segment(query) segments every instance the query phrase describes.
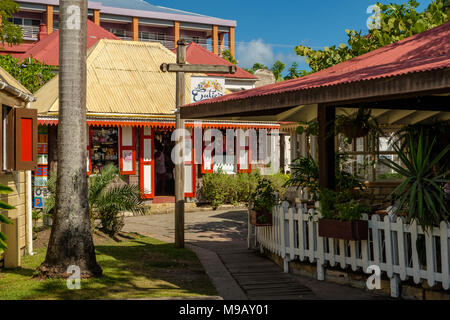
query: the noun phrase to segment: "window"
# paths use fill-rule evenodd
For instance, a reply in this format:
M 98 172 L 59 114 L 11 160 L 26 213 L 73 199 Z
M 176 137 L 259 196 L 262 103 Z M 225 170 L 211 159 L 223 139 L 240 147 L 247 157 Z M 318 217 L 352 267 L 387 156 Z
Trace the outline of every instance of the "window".
M 1 146 L 0 151 L 1 165 L 1 169 L 5 171 L 12 170 L 35 170 L 37 163 L 37 109 L 14 108 L 2 105 L 2 118 L 0 131 L 1 135 Z

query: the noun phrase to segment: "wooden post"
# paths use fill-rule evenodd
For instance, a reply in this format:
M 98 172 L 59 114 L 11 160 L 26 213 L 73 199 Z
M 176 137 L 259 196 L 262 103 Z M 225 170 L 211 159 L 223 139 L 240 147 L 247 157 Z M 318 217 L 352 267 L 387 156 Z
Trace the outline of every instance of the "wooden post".
M 280 132 L 279 138 L 280 136 L 280 164 L 281 172 L 284 173 L 285 173 L 285 166 L 286 162 L 285 155 L 285 135 L 281 133 Z
M 180 22 L 176 21 L 174 23 L 174 46 L 176 49 L 178 45 L 177 43 L 180 39 Z
M 229 34 L 229 49 L 231 54 L 235 59 L 235 29 L 234 27 L 230 27 Z
M 93 17 L 93 21 L 95 24 L 100 26 L 100 10 L 96 9 L 95 11 L 94 9 Z
M 217 55 L 219 54 L 219 50 L 218 45 L 219 47 L 218 36 L 218 26 L 214 25 L 212 31 L 212 41 L 213 53 Z
M 180 248 L 184 248 L 184 173 L 184 133 L 177 136 L 177 142 L 181 147 L 179 155 L 183 160 L 181 163 L 175 165 L 175 247 Z M 181 119 L 180 114 L 180 107 L 185 104 L 185 72 L 176 72 L 176 104 L 177 108 L 176 115 L 176 131 L 184 130 L 184 120 Z M 186 43 L 184 39 L 177 41 L 177 64 L 186 64 Z
M 335 145 L 334 132 L 335 108 L 331 106 L 326 106 L 322 104 L 318 104 L 318 111 L 319 135 L 318 139 L 319 157 L 319 182 L 320 186 L 330 189 L 335 189 Z

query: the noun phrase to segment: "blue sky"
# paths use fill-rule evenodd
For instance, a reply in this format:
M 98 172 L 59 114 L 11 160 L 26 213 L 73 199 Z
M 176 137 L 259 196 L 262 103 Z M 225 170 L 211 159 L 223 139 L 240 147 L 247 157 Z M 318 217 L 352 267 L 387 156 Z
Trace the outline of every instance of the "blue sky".
M 366 13 L 367 8 L 379 1 L 369 0 L 295 0 L 287 1 L 283 0 L 271 1 L 262 0 L 258 1 L 248 0 L 206 1 L 168 0 L 164 1 L 154 0 L 147 0 L 153 4 L 237 21 L 236 36 L 237 47 L 236 57 L 241 67 L 250 67 L 255 62 L 260 62 L 270 66 L 278 59 L 289 65 L 294 61 L 298 62 L 302 68 L 306 69 L 307 65 L 303 62 L 303 58 L 296 56 L 293 50 L 294 46 L 301 44 L 321 49 L 325 46 L 336 44 L 345 43 L 347 37 L 344 29 L 367 30 L 366 22 L 370 14 Z M 418 0 L 421 4 L 419 11 L 424 10 L 431 0 Z M 388 0 L 381 3 L 403 3 L 408 0 Z

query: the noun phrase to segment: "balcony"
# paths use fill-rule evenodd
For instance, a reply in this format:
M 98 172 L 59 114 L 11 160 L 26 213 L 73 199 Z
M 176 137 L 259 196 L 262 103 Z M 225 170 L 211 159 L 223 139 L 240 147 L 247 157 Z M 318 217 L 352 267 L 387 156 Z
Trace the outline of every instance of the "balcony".
M 23 34 L 23 39 L 28 40 L 38 40 L 39 28 L 39 26 L 35 26 L 21 25 L 20 27 L 22 28 Z

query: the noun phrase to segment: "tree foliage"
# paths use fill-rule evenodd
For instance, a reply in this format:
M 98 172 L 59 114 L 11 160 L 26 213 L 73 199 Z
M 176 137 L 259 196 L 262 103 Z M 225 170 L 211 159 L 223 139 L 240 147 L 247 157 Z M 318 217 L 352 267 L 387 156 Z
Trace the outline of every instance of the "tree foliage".
M 14 24 L 9 20 L 13 14 L 19 11 L 20 6 L 12 0 L 0 0 L 0 17 L 1 21 L 0 28 L 0 37 L 3 47 L 6 43 L 10 45 L 20 44 L 23 40 L 22 30 L 20 26 Z
M 2 56 L 0 54 L 0 66 L 13 76 L 16 79 L 25 87 L 33 93 L 37 91 L 41 87 L 50 80 L 56 75 L 56 67 L 52 66 L 46 65 L 33 58 L 26 58 L 22 60 L 18 58 L 15 58 L 10 55 Z
M 402 4 L 393 4 L 385 5 L 376 3 L 380 10 L 380 28 L 370 30 L 366 35 L 362 31 L 346 30 L 348 38 L 347 44 L 343 44 L 326 47 L 322 50 L 314 50 L 307 46 L 298 46 L 293 49 L 300 56 L 304 56 L 312 71 L 316 72 L 382 47 L 430 29 L 448 21 L 450 4 L 450 0 L 435 0 L 422 12 L 417 12 L 417 8 L 420 4 L 415 0 L 410 0 L 406 3 Z
M 257 70 L 264 69 L 269 70 L 269 68 L 265 65 L 262 64 L 258 62 L 256 62 L 252 67 L 248 69 L 245 68 L 243 69 L 252 74 L 254 74 Z
M 227 49 L 227 50 L 222 51 L 222 58 L 228 61 L 234 65 L 237 65 L 237 62 L 234 57 L 231 53 L 231 51 Z
M 286 65 L 279 60 L 277 60 L 272 66 L 270 70 L 272 71 L 274 75 L 277 82 L 282 81 L 283 81 L 282 73 L 286 67 Z

